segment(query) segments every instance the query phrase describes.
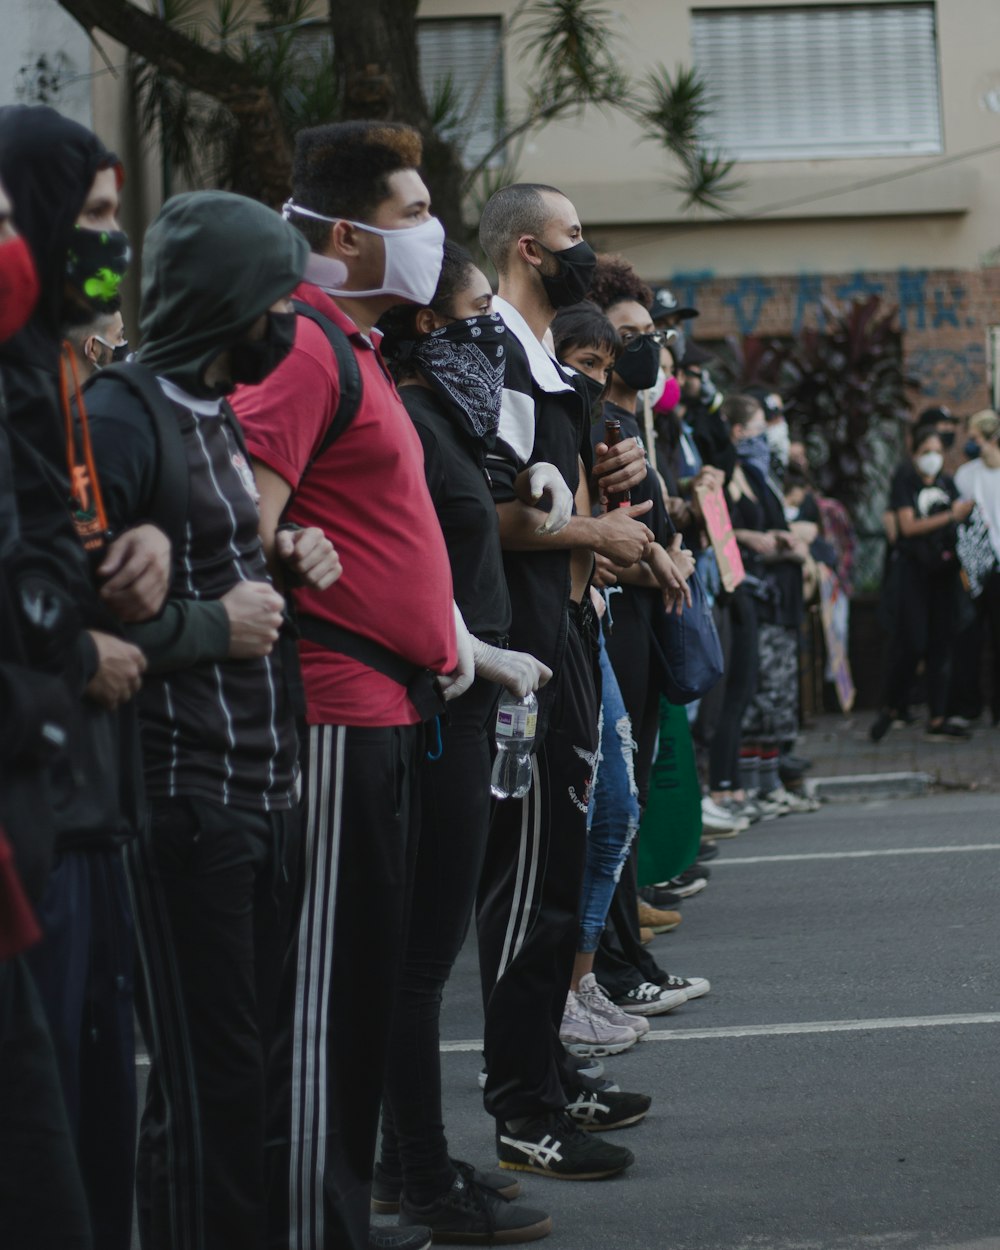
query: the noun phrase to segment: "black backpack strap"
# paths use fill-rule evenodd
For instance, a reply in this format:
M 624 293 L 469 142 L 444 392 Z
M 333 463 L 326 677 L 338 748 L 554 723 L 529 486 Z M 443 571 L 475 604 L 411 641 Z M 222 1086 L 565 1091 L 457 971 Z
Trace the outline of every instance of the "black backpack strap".
M 422 721 L 429 721 L 444 711 L 444 700 L 430 670 L 416 666 L 374 641 L 362 635 L 300 610 L 295 617 L 300 637 L 338 653 L 346 655 L 389 678 L 405 688 Z
M 359 364 L 346 334 L 330 319 L 302 300 L 292 300 L 293 306 L 297 314 L 315 323 L 325 334 L 337 361 L 340 389 L 340 397 L 337 410 L 312 458 L 316 460 L 345 431 L 353 420 L 360 406 L 362 395 L 362 380 Z
M 151 421 L 157 445 L 157 468 L 151 496 L 147 504 L 148 518 L 167 534 L 176 553 L 184 539 L 190 495 L 190 475 L 177 414 L 172 404 L 160 387 L 152 370 L 136 361 L 107 366 L 94 376 L 90 385 L 97 386 L 109 381 L 125 386 L 140 400 Z

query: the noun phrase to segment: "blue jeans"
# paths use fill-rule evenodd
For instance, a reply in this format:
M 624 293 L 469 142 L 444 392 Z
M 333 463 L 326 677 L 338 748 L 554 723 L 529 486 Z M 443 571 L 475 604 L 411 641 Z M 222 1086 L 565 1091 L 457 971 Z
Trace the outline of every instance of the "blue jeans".
M 588 814 L 587 854 L 582 894 L 580 935 L 578 949 L 582 954 L 596 951 L 604 927 L 614 890 L 638 828 L 640 812 L 634 766 L 635 744 L 631 725 L 614 671 L 606 651 L 603 635 L 599 630 L 600 663 L 602 678 L 602 693 L 598 761 Z

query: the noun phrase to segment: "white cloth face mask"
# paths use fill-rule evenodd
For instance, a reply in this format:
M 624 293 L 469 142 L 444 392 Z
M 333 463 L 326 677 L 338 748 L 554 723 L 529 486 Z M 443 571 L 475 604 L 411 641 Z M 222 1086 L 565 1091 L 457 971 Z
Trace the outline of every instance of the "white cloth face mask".
M 287 220 L 296 215 L 329 222 L 346 221 L 357 229 L 380 236 L 384 239 L 385 260 L 382 284 L 376 289 L 356 291 L 324 285 L 323 289 L 332 295 L 347 298 L 368 298 L 392 294 L 421 306 L 429 305 L 436 290 L 442 266 L 445 231 L 439 219 L 432 217 L 418 226 L 393 229 L 383 229 L 344 218 L 329 217 L 298 205 L 289 199 L 283 207 L 282 215 Z M 346 281 L 347 271 L 341 262 L 333 261 L 344 275 L 339 281 Z M 336 273 L 331 266 L 330 278 Z
M 927 452 L 916 458 L 916 466 L 921 474 L 928 477 L 936 477 L 940 472 L 943 466 L 943 458 L 941 454 L 937 452 Z

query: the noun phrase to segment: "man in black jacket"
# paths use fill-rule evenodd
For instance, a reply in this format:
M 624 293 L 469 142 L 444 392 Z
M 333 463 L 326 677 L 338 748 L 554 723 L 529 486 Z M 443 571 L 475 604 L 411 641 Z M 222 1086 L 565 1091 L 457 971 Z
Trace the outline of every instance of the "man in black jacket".
M 58 677 L 39 670 L 35 663 L 47 653 L 59 654 L 67 606 L 49 597 L 34 629 L 24 611 L 39 601 L 17 594 L 10 575 L 22 546 L 6 427 L 6 404 L 0 380 L 0 657 L 0 704 L 5 714 L 0 727 L 0 1053 L 0 1108 L 0 1245 L 57 1245 L 85 1248 L 91 1246 L 89 1212 L 63 1101 L 52 1037 L 22 954 L 41 937 L 33 909 L 44 889 L 54 834 L 48 796 L 48 764 L 63 742 L 73 711 L 68 689 Z M 0 287 L 6 299 L 0 313 L 0 342 L 17 332 L 29 319 L 39 290 L 31 254 L 12 226 L 10 205 L 0 184 Z
M 26 241 L 39 276 L 40 297 L 28 323 L 0 347 L 0 373 L 7 392 L 10 457 L 21 535 L 17 561 L 8 566 L 15 600 L 30 603 L 32 618 L 47 617 L 60 605 L 65 624 L 49 658 L 75 701 L 65 755 L 54 763 L 50 785 L 56 858 L 37 911 L 44 937 L 26 956 L 55 1040 L 63 1091 L 88 1195 L 95 1244 L 125 1250 L 130 1244 L 135 1115 L 131 919 L 120 849 L 137 824 L 139 774 L 137 730 L 123 707 L 138 690 L 145 664 L 141 651 L 122 637 L 122 622 L 154 616 L 162 606 L 169 563 L 169 543 L 161 532 L 128 518 L 117 537 L 108 533 L 85 439 L 67 437 L 67 380 L 61 360 L 60 326 L 117 305 L 117 288 L 127 262 L 127 243 L 117 221 L 120 166 L 93 133 L 43 106 L 0 109 L 0 175 L 13 200 L 15 222 Z

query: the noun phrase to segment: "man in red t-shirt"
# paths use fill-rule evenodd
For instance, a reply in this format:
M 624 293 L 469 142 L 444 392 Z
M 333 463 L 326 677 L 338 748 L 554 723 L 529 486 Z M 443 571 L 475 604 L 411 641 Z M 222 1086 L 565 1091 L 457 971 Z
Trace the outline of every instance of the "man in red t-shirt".
M 343 566 L 341 578 L 325 591 L 292 590 L 305 639 L 300 645 L 309 726 L 302 758 L 306 814 L 305 891 L 295 974 L 290 1067 L 291 1117 L 271 1133 L 276 1149 L 270 1244 L 299 1250 L 380 1245 L 384 1230 L 369 1229 L 369 1197 L 393 985 L 400 961 L 413 855 L 414 791 L 425 709 L 415 707 L 405 674 L 452 674 L 439 680 L 457 694 L 471 681 L 471 656 L 455 621 L 449 560 L 423 471 L 421 444 L 379 355 L 375 322 L 387 308 L 402 302 L 428 303 L 442 266 L 443 228 L 429 213 L 429 193 L 418 173 L 421 139 L 409 126 L 353 121 L 307 130 L 297 138 L 293 196 L 284 211 L 311 244 L 312 254 L 296 297 L 346 337 L 360 374 L 361 397 L 353 417 L 330 444 L 327 437 L 347 386 L 324 323 L 299 315 L 293 352 L 263 385 L 238 392 L 233 403 L 245 430 L 260 494 L 261 536 L 270 556 L 283 540 L 278 524 L 320 527 L 334 542 Z M 400 1250 L 430 1245 L 428 1230 L 390 1230 Z

